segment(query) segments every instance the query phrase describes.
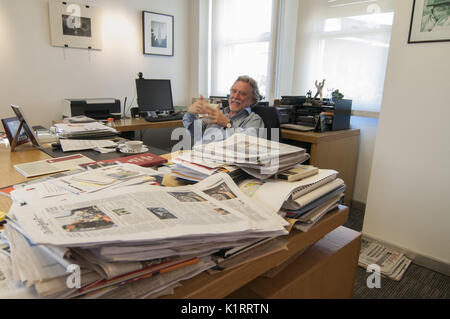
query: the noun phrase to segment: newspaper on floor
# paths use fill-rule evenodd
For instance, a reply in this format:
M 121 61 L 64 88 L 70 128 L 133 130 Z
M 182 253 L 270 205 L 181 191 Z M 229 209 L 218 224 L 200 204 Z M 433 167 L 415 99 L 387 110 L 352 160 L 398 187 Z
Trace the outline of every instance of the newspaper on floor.
M 380 244 L 363 238 L 361 245 L 361 249 L 358 262 L 359 266 L 366 268 L 373 263 L 381 267 L 381 274 L 393 280 L 399 281 L 407 269 L 412 260 L 405 256 L 404 253 L 387 248 Z
M 23 230 L 34 243 L 70 247 L 78 247 L 119 243 L 159 243 L 162 239 L 166 240 L 194 238 L 204 241 L 213 241 L 216 236 L 232 235 L 249 236 L 265 236 L 287 234 L 284 226 L 286 221 L 276 214 L 270 214 L 265 210 L 259 210 L 252 201 L 248 201 L 244 195 L 241 201 L 254 207 L 250 213 L 242 213 L 225 201 L 220 201 L 193 185 L 181 187 L 129 186 L 126 193 L 120 188 L 94 193 L 86 193 L 82 196 L 70 195 L 57 196 L 57 201 L 53 198 L 35 199 L 27 205 L 15 206 L 14 214 Z M 232 180 L 224 174 L 220 174 L 231 186 Z M 213 185 L 221 185 L 215 179 Z M 209 177 L 217 179 L 219 174 Z M 234 194 L 234 200 L 238 196 Z

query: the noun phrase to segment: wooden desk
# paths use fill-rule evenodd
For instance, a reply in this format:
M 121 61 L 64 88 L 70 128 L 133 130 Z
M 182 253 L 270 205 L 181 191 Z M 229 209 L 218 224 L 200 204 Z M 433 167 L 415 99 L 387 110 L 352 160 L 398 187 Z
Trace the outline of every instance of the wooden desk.
M 182 127 L 183 125 L 182 120 L 178 120 L 158 122 L 149 122 L 142 118 L 132 118 L 128 119 L 115 120 L 116 130 L 120 132 L 126 132 L 138 130 L 151 129 L 161 128 Z
M 334 169 L 339 172 L 338 177 L 343 179 L 347 187 L 344 199 L 344 203 L 349 206 L 352 199 L 358 154 L 360 129 L 353 129 L 337 131 L 332 131 L 320 133 L 310 132 L 304 132 L 287 129 L 281 129 L 281 137 L 284 139 L 302 142 L 310 144 L 310 164 L 323 169 Z
M 312 281 L 314 288 L 309 295 L 309 288 L 305 290 L 302 281 L 297 281 L 300 288 L 289 291 L 289 298 L 305 297 L 310 298 L 336 298 L 351 297 L 356 273 L 357 257 L 359 252 L 360 234 L 354 237 L 358 244 L 340 241 L 349 253 L 348 257 L 339 259 L 339 275 L 329 277 L 326 281 L 319 281 L 320 273 L 336 273 L 336 263 L 323 263 L 323 257 L 320 261 L 316 255 L 298 255 L 303 251 L 346 222 L 348 215 L 348 207 L 340 206 L 338 210 L 326 215 L 322 220 L 305 233 L 294 230 L 287 236 L 289 243 L 287 249 L 228 270 L 214 274 L 204 272 L 191 279 L 181 282 L 182 286 L 175 289 L 175 294 L 164 298 L 170 299 L 177 298 L 224 298 L 248 284 L 274 268 L 282 268 L 294 261 L 311 267 L 317 264 L 320 270 L 319 274 L 315 272 L 310 276 L 308 272 L 302 274 L 300 279 Z M 1 187 L 29 180 L 17 172 L 12 166 L 13 164 L 46 159 L 50 156 L 29 145 L 21 145 L 16 152 L 9 152 L 9 147 L 2 145 L 0 149 L 1 173 L 3 177 L 0 183 Z M 9 198 L 0 195 L 0 210 L 8 211 L 12 203 Z M 330 250 L 327 256 L 338 258 L 337 252 Z M 342 287 L 336 290 L 332 287 Z M 343 278 L 345 283 L 342 289 Z

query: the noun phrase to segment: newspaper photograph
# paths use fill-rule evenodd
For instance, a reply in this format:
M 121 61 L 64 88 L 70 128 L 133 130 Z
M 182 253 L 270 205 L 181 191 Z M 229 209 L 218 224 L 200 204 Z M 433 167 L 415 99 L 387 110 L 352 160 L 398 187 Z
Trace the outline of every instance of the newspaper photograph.
M 223 201 L 219 201 L 198 189 L 189 186 L 181 187 L 174 187 L 142 186 L 129 186 L 126 193 L 119 189 L 105 191 L 94 194 L 86 193 L 82 196 L 71 195 L 59 196 L 57 202 L 49 198 L 36 199 L 30 204 L 16 207 L 14 213 L 20 225 L 35 243 L 65 246 L 85 246 L 118 242 L 125 242 L 154 241 L 179 237 L 204 236 L 238 233 L 244 234 L 258 232 L 262 230 L 269 230 L 268 225 L 259 211 L 256 218 L 250 214 L 245 215 L 232 206 Z M 278 222 L 269 229 L 274 231 L 285 231 L 280 222 Z

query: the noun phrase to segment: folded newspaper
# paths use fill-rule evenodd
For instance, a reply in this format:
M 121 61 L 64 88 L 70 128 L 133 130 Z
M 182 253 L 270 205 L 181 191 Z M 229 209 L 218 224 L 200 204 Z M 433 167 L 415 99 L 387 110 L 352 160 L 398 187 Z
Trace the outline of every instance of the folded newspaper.
M 249 244 L 259 239 L 287 234 L 287 223 L 283 218 L 245 196 L 229 176 L 224 173 L 217 173 L 195 185 L 167 188 L 146 183 L 135 186 L 131 184 L 153 170 L 129 164 L 118 164 L 53 179 L 46 179 L 30 188 L 24 187 L 13 191 L 13 204 L 10 210 L 7 231 L 12 249 L 11 255 L 14 278 L 29 288 L 33 287 L 39 296 L 49 298 L 98 298 L 106 296 L 127 298 L 129 292 L 144 297 L 157 296 L 175 285 L 180 280 L 188 278 L 216 265 L 209 256 L 220 250 Z M 63 178 L 68 185 L 74 183 L 97 184 L 108 188 L 96 190 L 86 186 L 85 192 L 66 192 L 46 186 L 46 192 L 39 193 L 40 184 L 51 183 L 56 186 Z M 72 264 L 81 265 L 82 289 L 69 289 L 66 284 L 67 267 Z
M 362 239 L 360 254 L 358 262 L 359 266 L 366 268 L 373 263 L 381 267 L 381 274 L 393 280 L 400 281 L 412 261 L 412 260 L 405 256 L 404 253 L 387 248 L 380 244 L 366 239 Z
M 193 147 L 192 154 L 194 158 L 199 158 L 204 161 L 208 161 L 238 166 L 249 174 L 257 178 L 262 179 L 269 178 L 281 171 L 284 171 L 309 159 L 309 155 L 304 148 L 297 147 L 261 138 L 240 133 L 237 133 L 224 140 L 205 144 L 198 144 Z

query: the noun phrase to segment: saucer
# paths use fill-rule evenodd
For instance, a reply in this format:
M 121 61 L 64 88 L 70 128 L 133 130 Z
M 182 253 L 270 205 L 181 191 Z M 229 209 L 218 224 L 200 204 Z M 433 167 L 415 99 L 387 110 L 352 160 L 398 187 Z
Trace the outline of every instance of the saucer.
M 124 146 L 119 148 L 119 151 L 126 154 L 138 154 L 148 152 L 148 148 L 146 146 L 142 146 L 142 148 L 138 151 L 133 151 L 128 149 Z

